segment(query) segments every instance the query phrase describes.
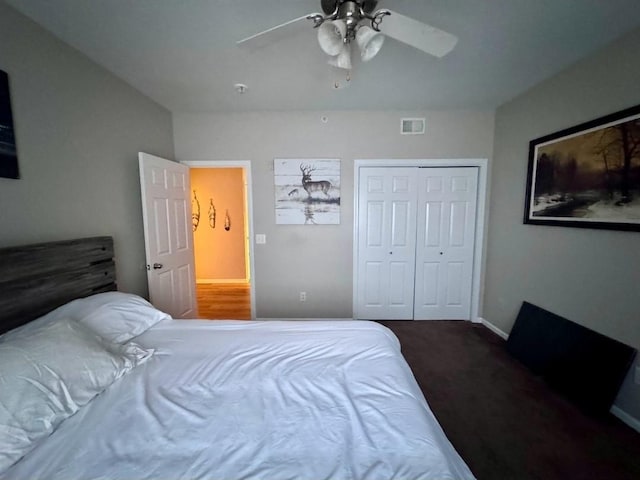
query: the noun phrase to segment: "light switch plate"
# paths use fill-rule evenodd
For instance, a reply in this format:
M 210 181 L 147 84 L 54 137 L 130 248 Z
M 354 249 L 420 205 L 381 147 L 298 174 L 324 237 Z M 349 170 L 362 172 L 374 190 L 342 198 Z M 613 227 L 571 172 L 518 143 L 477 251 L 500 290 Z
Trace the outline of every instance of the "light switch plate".
M 256 244 L 266 244 L 266 234 L 256 234 L 255 238 Z

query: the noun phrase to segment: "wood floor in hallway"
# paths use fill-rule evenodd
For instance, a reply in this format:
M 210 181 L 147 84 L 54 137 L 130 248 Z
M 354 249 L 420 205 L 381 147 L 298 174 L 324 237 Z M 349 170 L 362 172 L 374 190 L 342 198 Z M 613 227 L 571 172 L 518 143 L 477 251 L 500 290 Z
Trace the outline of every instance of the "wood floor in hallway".
M 250 284 L 218 284 L 200 283 L 196 285 L 199 316 L 202 319 L 228 319 L 251 320 Z

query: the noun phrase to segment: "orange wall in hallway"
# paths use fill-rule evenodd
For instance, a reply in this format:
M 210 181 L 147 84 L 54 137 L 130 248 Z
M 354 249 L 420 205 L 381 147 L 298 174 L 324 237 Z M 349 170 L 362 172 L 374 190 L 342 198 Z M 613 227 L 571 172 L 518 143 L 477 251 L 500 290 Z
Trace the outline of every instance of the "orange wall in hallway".
M 192 168 L 190 172 L 192 196 L 192 212 L 196 214 L 198 207 L 193 199 L 194 191 L 200 206 L 200 216 L 198 226 L 194 233 L 196 280 L 246 280 L 245 233 L 244 173 L 242 168 Z M 216 210 L 215 229 L 211 226 L 209 218 L 210 202 L 212 202 Z M 225 214 L 228 210 L 230 220 L 230 229 L 225 231 Z

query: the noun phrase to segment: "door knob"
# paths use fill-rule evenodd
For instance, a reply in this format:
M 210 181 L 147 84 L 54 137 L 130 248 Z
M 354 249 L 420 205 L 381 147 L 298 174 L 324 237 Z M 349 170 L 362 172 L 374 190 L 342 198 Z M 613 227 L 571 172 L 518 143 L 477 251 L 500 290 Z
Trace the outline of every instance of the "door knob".
M 163 264 L 159 263 L 154 263 L 153 265 L 153 269 L 155 270 L 163 268 Z

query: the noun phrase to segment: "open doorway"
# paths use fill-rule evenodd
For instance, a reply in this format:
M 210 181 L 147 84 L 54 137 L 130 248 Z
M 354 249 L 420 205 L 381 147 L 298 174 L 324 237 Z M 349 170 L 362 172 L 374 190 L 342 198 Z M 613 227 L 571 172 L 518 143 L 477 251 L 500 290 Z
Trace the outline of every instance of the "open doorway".
M 210 319 L 251 319 L 255 317 L 253 278 L 253 264 L 251 234 L 252 224 L 251 219 L 250 182 L 250 162 L 234 162 L 212 161 L 210 162 L 182 162 L 190 167 L 191 198 L 192 204 L 196 289 L 199 317 Z

